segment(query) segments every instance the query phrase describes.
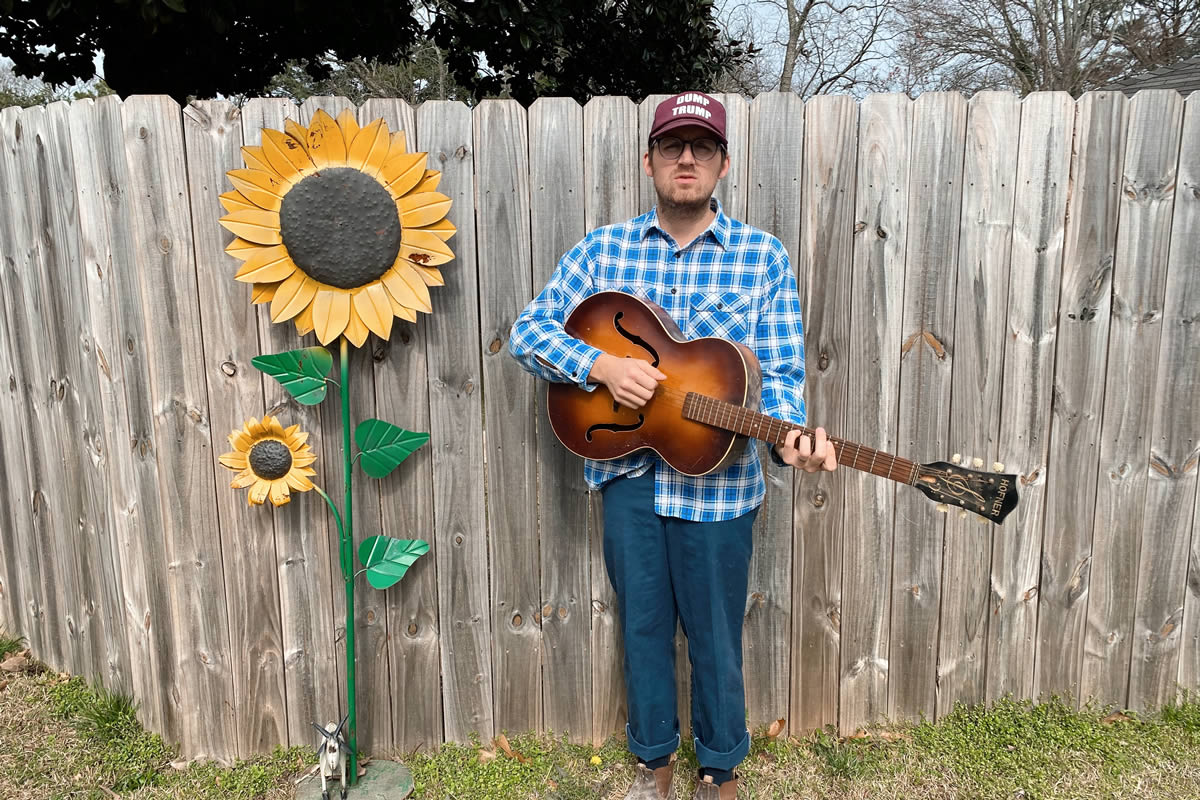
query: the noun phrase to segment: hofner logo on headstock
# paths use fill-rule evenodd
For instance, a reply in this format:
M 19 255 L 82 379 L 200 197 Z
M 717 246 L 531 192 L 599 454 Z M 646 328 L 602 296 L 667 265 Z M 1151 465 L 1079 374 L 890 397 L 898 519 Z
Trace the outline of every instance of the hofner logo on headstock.
M 997 515 L 1003 506 L 1005 497 L 1009 489 L 1010 483 L 1007 477 L 1004 477 L 997 488 L 996 498 L 992 505 L 991 511 L 993 515 Z

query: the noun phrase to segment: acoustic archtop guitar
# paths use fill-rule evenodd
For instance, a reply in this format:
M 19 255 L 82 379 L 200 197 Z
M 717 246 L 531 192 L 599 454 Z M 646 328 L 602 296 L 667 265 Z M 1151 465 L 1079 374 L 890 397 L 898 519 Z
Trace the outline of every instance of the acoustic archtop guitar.
M 687 341 L 673 319 L 661 307 L 622 292 L 606 291 L 589 296 L 570 314 L 565 324 L 566 333 L 614 356 L 645 359 L 668 376 L 642 408 L 635 410 L 618 404 L 603 386 L 589 393 L 570 383 L 549 384 L 548 413 L 553 432 L 565 447 L 580 456 L 598 460 L 612 460 L 649 448 L 680 473 L 698 477 L 721 469 L 738 460 L 749 437 L 780 445 L 790 431 L 797 429 L 810 436 L 813 430 L 758 413 L 762 376 L 756 356 L 747 346 L 717 338 L 703 338 Z M 830 436 L 839 464 L 913 486 L 937 503 L 958 506 L 997 524 L 1017 506 L 1016 475 L 984 472 L 945 462 L 918 464 L 860 444 Z

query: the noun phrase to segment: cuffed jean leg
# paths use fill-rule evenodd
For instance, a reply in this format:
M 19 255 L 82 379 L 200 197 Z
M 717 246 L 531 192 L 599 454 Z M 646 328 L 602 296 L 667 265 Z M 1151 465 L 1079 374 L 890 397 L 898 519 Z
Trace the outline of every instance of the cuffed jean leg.
M 629 720 L 627 731 L 630 749 L 643 763 L 674 753 L 680 741 L 676 702 L 674 644 L 677 614 L 667 559 L 664 519 L 654 512 L 654 473 L 633 478 L 616 478 L 603 489 L 605 566 L 616 595 L 625 654 L 624 664 Z
M 669 519 L 667 526 L 668 555 L 679 615 L 688 639 L 688 650 L 692 668 L 692 726 L 700 766 L 731 771 L 749 753 L 750 739 L 745 720 L 745 697 L 742 667 L 742 633 L 747 592 L 749 563 L 753 547 L 752 528 L 756 511 L 725 522 L 700 523 Z

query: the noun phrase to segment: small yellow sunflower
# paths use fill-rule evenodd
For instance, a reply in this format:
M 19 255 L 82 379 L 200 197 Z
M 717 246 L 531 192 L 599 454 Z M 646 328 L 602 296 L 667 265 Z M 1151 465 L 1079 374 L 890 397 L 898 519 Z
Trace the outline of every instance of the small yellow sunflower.
M 228 438 L 234 450 L 219 456 L 220 463 L 238 473 L 230 485 L 234 489 L 250 487 L 248 499 L 251 505 L 261 505 L 268 497 L 273 505 L 279 506 L 290 502 L 290 490 L 307 491 L 315 488 L 310 479 L 317 473 L 310 466 L 316 461 L 316 457 L 307 441 L 309 433 L 299 431 L 299 424 L 284 429 L 277 418 L 266 414 L 260 422 L 251 416 L 242 429 L 233 431 Z
M 235 188 L 219 197 L 227 213 L 219 222 L 237 237 L 225 250 L 243 262 L 235 279 L 253 284 L 252 302 L 269 304 L 273 322 L 293 320 L 301 336 L 313 331 L 324 345 L 343 335 L 356 346 L 362 346 L 370 332 L 388 340 L 394 317 L 416 322 L 416 312 L 432 312 L 429 287 L 445 285 L 438 266 L 455 257 L 446 242 L 457 230 L 446 218 L 452 200 L 436 190 L 441 172 L 426 169 L 427 153 L 407 153 L 405 133 L 390 131 L 382 118 L 360 128 L 349 109 L 335 119 L 318 109 L 308 128 L 288 120 L 284 132 L 263 128 L 262 146 L 241 148 L 247 167 L 227 173 Z

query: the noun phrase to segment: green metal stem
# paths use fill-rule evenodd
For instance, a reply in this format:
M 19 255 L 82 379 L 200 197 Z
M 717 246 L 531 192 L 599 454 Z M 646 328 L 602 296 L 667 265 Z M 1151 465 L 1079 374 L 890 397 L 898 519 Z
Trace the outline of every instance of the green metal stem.
M 354 786 L 357 782 L 357 730 L 354 625 L 355 621 L 353 560 L 352 493 L 352 468 L 349 385 L 349 352 L 348 341 L 343 335 L 340 339 L 340 361 L 341 381 L 340 385 L 345 499 L 344 498 L 345 522 L 341 537 L 341 558 L 346 594 L 346 644 L 348 709 L 349 783 Z
M 343 533 L 343 526 L 340 514 L 337 508 L 329 496 L 318 486 L 314 486 L 315 490 L 325 501 L 330 509 L 335 519 L 339 535 L 339 549 Z M 340 558 L 340 549 L 339 556 Z

